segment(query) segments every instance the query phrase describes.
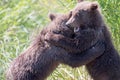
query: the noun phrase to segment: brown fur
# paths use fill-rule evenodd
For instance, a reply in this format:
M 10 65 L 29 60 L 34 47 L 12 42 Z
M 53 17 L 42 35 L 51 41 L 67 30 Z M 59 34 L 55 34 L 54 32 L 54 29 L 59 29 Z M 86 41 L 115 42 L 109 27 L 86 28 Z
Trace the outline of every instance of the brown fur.
M 93 78 L 95 80 L 120 80 L 120 55 L 119 57 L 118 53 L 114 47 L 112 42 L 111 40 L 111 36 L 105 24 L 101 14 L 100 8 L 97 2 L 94 2 L 85 1 L 78 3 L 76 7 L 73 9 L 71 18 L 68 20 L 67 24 L 69 24 L 71 26 L 76 27 L 80 27 L 81 29 L 85 29 L 89 28 L 97 30 L 102 30 L 101 33 L 102 34 L 99 39 L 101 39 L 105 42 L 106 46 L 105 52 L 99 57 L 94 60 L 88 64 L 86 66 L 87 69 L 90 74 Z
M 66 36 L 67 37 L 71 37 L 73 32 L 65 26 L 65 22 L 68 20 L 68 16 L 64 15 L 55 15 L 51 14 L 50 17 L 50 19 L 53 21 L 45 28 L 44 28 L 38 36 L 28 48 L 28 49 L 18 56 L 11 64 L 7 72 L 7 76 L 6 74 L 7 80 L 45 80 L 53 71 L 59 64 L 60 62 L 66 64 L 68 64 L 74 66 L 81 65 L 88 61 L 90 59 L 94 57 L 96 57 L 100 54 L 94 54 L 101 52 L 101 54 L 103 53 L 104 49 L 102 44 L 98 42 L 94 47 L 86 51 L 82 54 L 80 56 L 76 55 L 69 55 L 65 50 L 50 44 L 45 41 L 44 40 L 44 34 L 45 36 L 47 32 L 52 32 L 57 34 L 59 33 Z M 93 54 L 93 57 L 89 56 Z M 69 35 L 68 33 L 69 31 Z M 81 64 L 80 62 L 81 60 Z
M 64 32 L 64 30 L 61 30 L 64 25 L 64 23 L 62 22 L 64 22 L 69 18 L 65 15 L 60 15 L 64 18 L 57 17 L 57 19 L 53 21 L 45 28 L 44 28 L 38 36 L 28 48 L 28 49 L 21 54 L 20 55 L 20 56 L 15 59 L 10 66 L 10 67 L 7 73 L 7 80 L 43 80 L 58 66 L 59 62 L 55 60 L 54 56 L 55 57 L 56 55 L 54 54 L 68 53 L 64 50 L 51 45 L 48 43 L 44 41 L 44 35 L 48 32 L 52 32 L 50 31 L 57 30 L 54 32 L 58 33 L 57 32 L 59 33 L 60 30 Z M 69 36 L 70 36 L 72 31 L 68 29 L 67 32 L 69 32 L 69 35 L 67 33 L 66 36 Z M 63 19 L 64 21 L 62 21 Z
M 76 6 L 72 11 L 72 15 L 69 20 L 68 20 L 66 24 L 70 27 L 74 27 L 76 30 L 76 28 L 78 29 L 77 32 L 79 33 L 84 30 L 92 29 L 96 31 L 100 31 L 100 35 L 99 40 L 101 40 L 106 43 L 106 48 L 103 54 L 97 58 L 96 58 L 91 62 L 86 65 L 86 67 L 88 71 L 94 80 L 120 80 L 120 55 L 119 57 L 118 53 L 114 47 L 114 46 L 111 40 L 111 36 L 108 30 L 106 25 L 105 24 L 101 14 L 100 8 L 97 2 L 82 1 L 84 2 L 79 2 Z M 71 47 L 73 47 L 72 45 Z

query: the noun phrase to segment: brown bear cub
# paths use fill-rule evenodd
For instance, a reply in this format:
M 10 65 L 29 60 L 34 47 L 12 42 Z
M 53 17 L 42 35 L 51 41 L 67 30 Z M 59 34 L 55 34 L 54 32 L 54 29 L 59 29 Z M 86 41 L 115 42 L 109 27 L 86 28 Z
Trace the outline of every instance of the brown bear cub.
M 113 44 L 111 38 L 111 36 L 108 29 L 107 28 L 107 27 L 104 22 L 100 9 L 99 4 L 96 2 L 92 2 L 80 0 L 77 1 L 79 1 L 75 8 L 72 10 L 72 14 L 69 20 L 67 21 L 66 25 L 70 27 L 72 27 L 76 30 L 73 30 L 79 34 L 81 34 L 82 31 L 93 30 L 97 31 L 99 32 L 100 30 L 100 35 L 99 40 L 101 40 L 105 43 L 106 47 L 104 52 L 103 54 L 92 61 L 90 63 L 86 64 L 86 67 L 89 73 L 94 80 L 120 80 L 120 57 Z M 51 41 L 47 41 L 53 44 L 54 45 L 61 46 L 59 47 L 65 48 L 63 47 L 70 45 L 69 46 L 68 48 L 71 49 L 75 46 L 72 45 L 71 47 L 72 42 L 69 41 L 69 44 L 66 41 L 65 43 L 64 42 L 62 45 L 61 40 L 65 41 L 65 36 L 63 39 L 63 37 L 61 38 L 60 36 L 60 42 L 58 37 L 57 39 L 57 43 L 50 42 L 52 41 L 53 34 L 52 33 Z M 68 44 L 68 45 L 66 45 L 65 44 L 66 43 Z M 81 45 L 84 46 L 84 45 L 85 44 Z M 56 42 L 55 40 L 54 42 Z M 88 43 L 87 41 L 86 43 Z M 56 37 L 56 34 L 55 35 Z M 67 40 L 67 37 L 66 38 Z M 79 42 L 78 43 L 79 45 Z
M 96 57 L 104 52 L 104 46 L 101 42 L 97 42 L 97 44 L 92 47 L 84 52 L 83 55 L 85 56 L 72 55 L 68 54 L 68 52 L 63 49 L 50 44 L 45 41 L 44 38 L 46 34 L 46 33 L 51 32 L 58 34 L 61 34 L 67 37 L 72 37 L 73 35 L 73 31 L 69 29 L 69 28 L 65 26 L 65 24 L 69 18 L 69 15 L 55 14 L 50 14 L 51 23 L 41 31 L 41 32 L 38 36 L 33 42 L 28 49 L 15 59 L 10 66 L 10 68 L 8 69 L 6 77 L 7 77 L 7 80 L 45 80 L 53 71 L 59 64 L 60 62 L 66 64 L 68 63 L 70 65 L 78 65 L 86 62 L 92 58 L 91 56 L 92 54 L 95 58 Z M 97 53 L 99 54 L 96 54 Z M 81 62 L 83 63 L 80 63 Z
M 70 37 L 68 36 L 72 36 L 73 31 L 72 31 L 66 27 L 67 28 L 63 30 L 61 30 L 63 28 L 65 24 L 64 21 L 65 23 L 68 19 L 68 16 L 66 15 L 58 15 L 60 16 L 56 15 L 50 14 L 50 18 L 52 21 L 48 26 L 43 29 L 33 42 L 27 50 L 23 52 L 20 56 L 15 59 L 10 66 L 9 70 L 7 72 L 7 80 L 42 80 L 46 79 L 49 74 L 52 73 L 52 72 L 58 65 L 59 64 L 58 61 L 55 60 L 55 56 L 57 56 L 55 54 L 67 53 L 66 51 L 62 49 L 55 46 L 53 46 L 49 44 L 45 41 L 44 40 L 44 35 L 48 32 L 52 32 L 52 31 L 56 33 L 58 33 L 60 30 L 65 34 L 63 35 Z M 67 35 L 65 30 L 68 30 L 66 31 L 70 33 L 68 34 Z M 57 18 L 55 21 L 54 19 L 57 17 Z

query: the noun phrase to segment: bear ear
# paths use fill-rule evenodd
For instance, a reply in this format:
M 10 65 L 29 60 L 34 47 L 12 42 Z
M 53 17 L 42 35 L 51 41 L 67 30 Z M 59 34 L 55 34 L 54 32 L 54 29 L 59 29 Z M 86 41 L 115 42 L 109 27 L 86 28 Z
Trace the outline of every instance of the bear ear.
M 83 1 L 85 0 L 77 0 L 78 4 L 79 3 Z
M 90 9 L 92 10 L 92 11 L 97 9 L 98 7 L 98 2 L 95 2 L 91 3 Z
M 52 13 L 49 13 L 48 15 L 51 21 L 52 21 L 56 18 L 56 14 Z

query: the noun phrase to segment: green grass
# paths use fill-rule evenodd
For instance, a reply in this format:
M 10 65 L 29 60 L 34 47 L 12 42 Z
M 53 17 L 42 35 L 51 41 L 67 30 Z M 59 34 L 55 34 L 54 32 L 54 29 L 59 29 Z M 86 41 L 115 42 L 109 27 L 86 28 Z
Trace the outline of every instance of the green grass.
M 76 0 L 0 0 L 0 80 L 5 80 L 5 71 L 9 65 L 9 63 L 23 51 L 28 47 L 32 37 L 34 37 L 35 34 L 39 27 L 41 30 L 43 27 L 49 23 L 48 13 L 50 12 L 57 13 L 65 13 L 72 9 L 76 4 Z M 110 29 L 112 35 L 113 41 L 117 50 L 120 52 L 120 1 L 118 0 L 98 0 L 99 4 L 100 3 L 102 10 L 103 13 L 105 17 L 105 19 Z M 79 80 L 77 79 L 84 80 L 90 80 L 90 78 L 86 71 L 84 66 L 80 68 L 73 69 L 71 68 L 66 65 L 60 65 L 50 76 L 48 79 L 49 80 Z

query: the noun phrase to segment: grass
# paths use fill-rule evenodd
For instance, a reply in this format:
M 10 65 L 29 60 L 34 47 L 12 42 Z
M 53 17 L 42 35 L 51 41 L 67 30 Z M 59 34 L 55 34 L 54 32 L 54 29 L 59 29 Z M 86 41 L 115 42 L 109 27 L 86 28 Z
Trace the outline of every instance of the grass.
M 45 25 L 47 25 L 49 21 L 48 17 L 48 13 L 50 12 L 57 13 L 65 13 L 72 9 L 76 4 L 76 0 L 0 0 L 0 80 L 5 80 L 5 71 L 9 65 L 9 63 L 23 51 L 28 47 L 32 37 L 33 37 L 38 29 L 38 28 L 42 29 Z M 100 3 L 102 10 L 103 13 L 105 17 L 105 19 L 110 29 L 115 47 L 120 53 L 120 1 L 118 0 L 98 0 L 99 4 Z M 49 80 L 90 80 L 90 78 L 87 72 L 86 71 L 84 66 L 80 68 L 77 68 L 73 69 L 66 65 L 60 65 L 50 76 L 48 79 Z

